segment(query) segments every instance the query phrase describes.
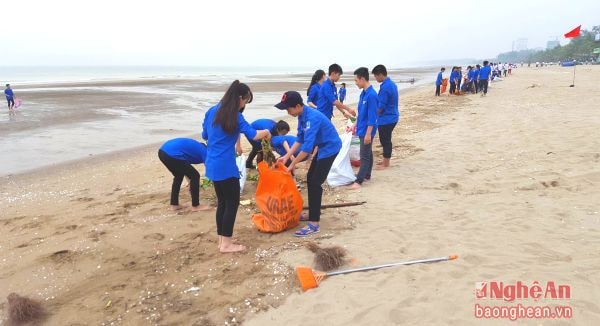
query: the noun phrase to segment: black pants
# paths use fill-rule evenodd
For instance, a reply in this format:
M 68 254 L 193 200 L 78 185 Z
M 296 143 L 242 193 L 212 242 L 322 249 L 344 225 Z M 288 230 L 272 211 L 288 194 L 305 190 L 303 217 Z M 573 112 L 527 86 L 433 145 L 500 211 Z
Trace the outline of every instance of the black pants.
M 397 123 L 382 125 L 378 126 L 379 138 L 381 144 L 383 148 L 383 158 L 387 159 L 391 158 L 392 152 L 392 133 Z
M 8 104 L 8 108 L 10 109 L 14 107 L 15 104 L 14 99 L 10 98 L 12 99 L 7 99 Z
M 440 90 L 441 86 L 440 85 L 436 85 L 435 96 L 440 96 Z
M 308 205 L 309 203 L 309 221 L 315 222 L 319 222 L 320 220 L 322 197 L 323 190 L 322 185 L 325 181 L 337 154 L 320 160 L 317 153 L 317 157 L 313 159 L 309 168 L 307 175 Z
M 488 80 L 480 80 L 479 83 L 479 87 L 481 91 L 485 94 L 487 94 L 488 86 Z
M 364 137 L 360 137 L 360 160 L 361 164 L 355 181 L 356 183 L 361 184 L 366 180 L 370 180 L 372 172 L 373 162 L 372 142 L 368 144 L 365 144 Z
M 261 142 L 254 141 L 250 141 L 251 145 L 252 145 L 252 149 L 247 159 L 246 163 L 246 167 L 248 168 L 252 168 L 255 156 L 257 160 L 257 164 L 261 162 L 263 159 L 262 146 Z
M 188 177 L 190 181 L 190 189 L 192 200 L 192 206 L 199 206 L 199 187 L 200 175 L 192 165 L 184 161 L 176 159 L 168 155 L 165 151 L 159 150 L 158 152 L 158 156 L 160 160 L 174 176 L 172 186 L 170 204 L 175 205 L 179 204 L 178 200 L 180 189 L 184 176 Z
M 456 83 L 454 82 L 450 82 L 450 85 L 449 94 L 452 94 L 452 96 L 455 92 L 456 87 Z
M 218 202 L 216 214 L 217 234 L 226 237 L 231 237 L 232 235 L 240 199 L 240 184 L 238 178 L 231 178 L 219 181 L 214 181 L 213 183 Z
M 478 80 L 474 80 L 474 87 L 475 93 L 478 93 L 479 89 L 479 82 Z

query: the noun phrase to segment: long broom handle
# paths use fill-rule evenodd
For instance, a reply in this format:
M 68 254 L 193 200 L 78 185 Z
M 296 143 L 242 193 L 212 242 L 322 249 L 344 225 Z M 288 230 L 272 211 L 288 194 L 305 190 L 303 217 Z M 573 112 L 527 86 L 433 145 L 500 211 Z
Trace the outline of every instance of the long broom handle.
M 407 265 L 423 263 L 428 263 L 452 260 L 456 259 L 459 256 L 454 255 L 450 256 L 436 258 L 417 260 L 402 262 L 387 264 L 366 267 L 354 269 L 345 270 L 334 272 L 329 272 L 325 275 L 330 276 L 346 274 L 357 272 L 374 270 L 384 268 L 398 266 L 403 265 Z

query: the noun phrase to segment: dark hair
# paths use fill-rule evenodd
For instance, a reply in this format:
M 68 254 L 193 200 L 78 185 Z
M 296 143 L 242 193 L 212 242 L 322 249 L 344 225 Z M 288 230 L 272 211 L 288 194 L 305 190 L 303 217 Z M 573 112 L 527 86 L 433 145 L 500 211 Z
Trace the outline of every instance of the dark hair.
M 284 130 L 289 132 L 290 131 L 290 127 L 288 123 L 286 121 L 282 120 L 281 120 L 277 122 L 275 126 L 271 132 L 272 135 L 277 135 L 279 131 L 283 131 Z
M 341 83 L 341 85 L 345 87 L 346 85 L 346 83 Z
M 342 70 L 341 66 L 335 63 L 331 65 L 330 65 L 328 69 L 328 75 L 331 75 L 333 73 L 339 73 L 340 75 L 343 74 L 343 70 Z
M 354 75 L 355 75 L 360 78 L 364 78 L 367 82 L 369 79 L 369 73 L 368 68 L 364 67 L 360 67 L 354 71 Z
M 325 74 L 325 73 L 323 70 L 319 69 L 320 70 L 316 70 L 311 79 L 310 85 L 309 86 L 307 90 L 307 95 L 309 95 L 309 92 L 312 86 L 318 82 Z
M 9 87 L 11 85 L 7 83 L 6 86 L 7 87 Z
M 238 113 L 241 111 L 239 106 L 241 99 L 248 99 L 248 103 L 252 103 L 253 95 L 248 85 L 239 82 L 239 80 L 235 80 L 230 86 L 224 95 L 220 102 L 220 106 L 214 118 L 213 125 L 219 125 L 226 133 L 235 133 L 238 128 Z
M 482 67 L 478 64 L 475 66 L 478 68 Z
M 483 60 L 483 65 L 487 65 L 489 63 L 486 59 L 484 62 Z
M 380 64 L 373 68 L 372 73 L 375 75 L 380 75 L 387 76 L 387 70 L 385 66 Z
M 441 71 L 445 71 L 445 67 L 441 67 Z

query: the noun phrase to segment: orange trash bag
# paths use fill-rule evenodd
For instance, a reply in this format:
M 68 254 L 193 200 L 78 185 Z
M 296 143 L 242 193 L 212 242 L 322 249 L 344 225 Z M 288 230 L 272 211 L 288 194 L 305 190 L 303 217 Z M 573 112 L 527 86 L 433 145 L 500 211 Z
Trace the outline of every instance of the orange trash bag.
M 448 83 L 448 78 L 443 78 L 441 86 L 441 92 L 442 94 L 446 92 L 446 90 Z
M 271 169 L 264 160 L 258 164 L 259 179 L 256 194 L 256 204 L 261 212 L 252 216 L 252 221 L 261 232 L 274 233 L 281 232 L 294 227 L 298 225 L 303 206 L 303 200 L 301 195 L 291 174 L 286 171 L 286 167 L 278 161 Z

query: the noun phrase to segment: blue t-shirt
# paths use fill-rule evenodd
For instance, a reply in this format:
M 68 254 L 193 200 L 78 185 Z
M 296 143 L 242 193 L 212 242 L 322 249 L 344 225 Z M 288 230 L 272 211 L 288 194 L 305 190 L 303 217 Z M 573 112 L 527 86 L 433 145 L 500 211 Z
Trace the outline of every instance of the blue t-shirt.
M 235 149 L 236 143 L 241 133 L 251 139 L 255 137 L 257 132 L 244 118 L 242 113 L 238 113 L 238 130 L 232 133 L 228 133 L 223 130 L 220 125 L 213 123 L 221 104 L 219 103 L 208 110 L 204 116 L 202 136 L 208 142 L 207 153 L 205 162 L 206 170 L 205 174 L 211 181 L 220 181 L 231 178 L 241 178 L 236 163 L 236 151 Z
M 388 77 L 381 83 L 379 93 L 377 97 L 378 104 L 378 108 L 382 110 L 381 114 L 377 117 L 378 121 L 378 125 L 387 125 L 397 123 L 399 119 L 400 114 L 399 109 L 399 98 L 397 85 Z
M 443 78 L 443 73 L 441 72 L 439 72 L 437 76 L 436 82 L 436 86 L 441 86 Z
M 346 96 L 346 89 L 347 88 L 343 87 L 339 89 L 339 99 L 340 101 L 344 101 L 344 100 Z
M 8 100 L 9 100 L 13 99 L 14 95 L 13 90 L 8 88 L 4 90 L 4 93 L 7 99 Z
M 297 139 L 297 137 L 292 135 L 284 135 L 280 136 L 275 136 L 271 138 L 271 144 L 274 150 L 281 156 L 287 155 L 287 151 L 286 151 L 284 146 L 284 142 L 288 142 L 287 143 L 290 148 L 293 146 Z M 301 150 L 300 148 L 294 153 L 294 155 L 297 155 Z
M 207 148 L 206 144 L 201 143 L 193 139 L 187 138 L 176 138 L 168 141 L 163 144 L 160 148 L 164 152 L 171 157 L 185 162 L 191 164 L 195 164 L 204 163 L 206 156 Z
M 336 87 L 334 83 L 328 78 L 321 87 L 319 91 L 319 96 L 317 102 L 317 110 L 322 113 L 329 119 L 331 119 L 333 115 L 333 103 L 337 100 L 338 96 Z
M 479 69 L 474 69 L 474 80 L 478 80 L 479 76 Z
M 366 134 L 368 126 L 373 126 L 371 134 L 372 138 L 377 130 L 378 121 L 377 120 L 377 115 L 378 103 L 377 94 L 373 87 L 369 85 L 369 87 L 361 92 L 358 105 L 358 110 L 357 125 L 356 134 L 360 137 L 364 137 Z
M 319 93 L 321 86 L 319 83 L 314 83 L 310 88 L 308 94 L 307 103 L 313 103 L 316 107 L 318 101 Z
M 452 71 L 450 74 L 449 78 L 449 82 L 454 83 L 455 83 L 457 76 L 457 75 L 456 71 Z
M 468 80 L 470 81 L 474 80 L 475 73 L 474 69 L 471 69 L 468 73 Z
M 479 72 L 479 80 L 488 80 L 491 73 L 491 68 L 488 64 L 487 66 L 482 66 Z
M 250 124 L 254 129 L 259 130 L 263 130 L 265 129 L 271 131 L 275 128 L 276 124 L 276 122 L 270 119 L 260 119 L 256 120 Z M 260 145 L 260 141 L 256 141 L 251 138 L 246 137 L 248 141 L 252 144 L 253 143 L 256 145 Z
M 319 147 L 316 159 L 323 159 L 338 154 L 342 145 L 341 140 L 334 126 L 329 119 L 322 113 L 307 106 L 304 106 L 303 113 L 298 116 L 298 132 L 296 141 L 303 145 L 299 148 L 304 152 L 311 153 L 316 145 Z

